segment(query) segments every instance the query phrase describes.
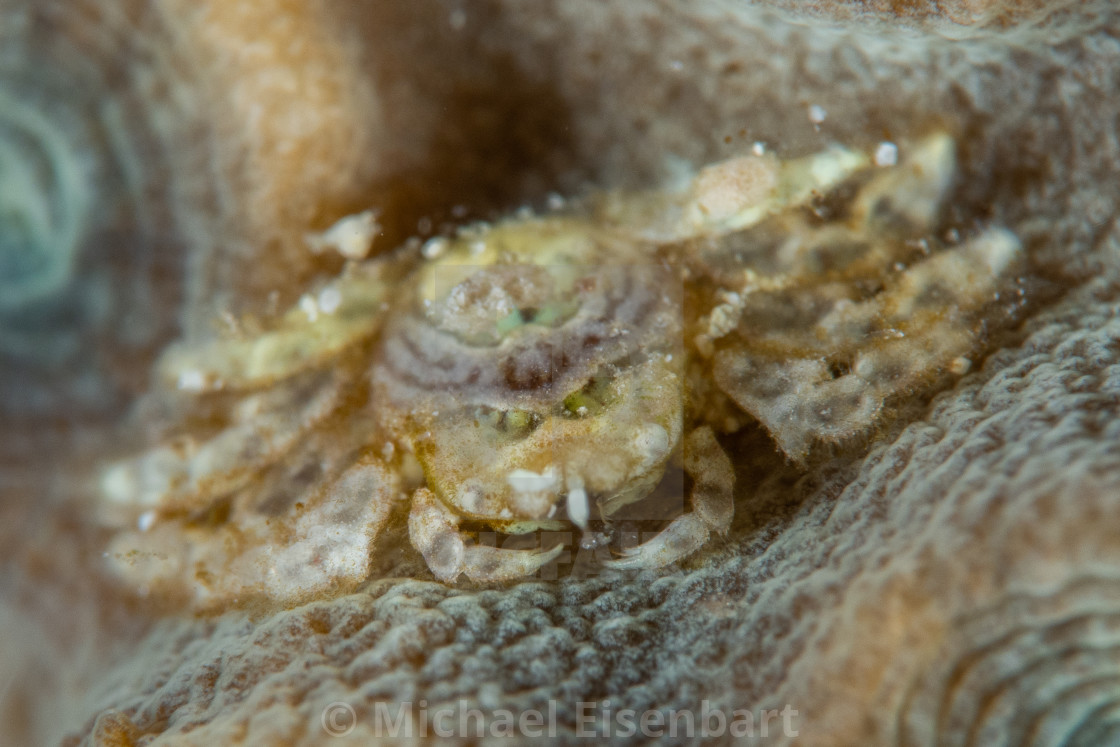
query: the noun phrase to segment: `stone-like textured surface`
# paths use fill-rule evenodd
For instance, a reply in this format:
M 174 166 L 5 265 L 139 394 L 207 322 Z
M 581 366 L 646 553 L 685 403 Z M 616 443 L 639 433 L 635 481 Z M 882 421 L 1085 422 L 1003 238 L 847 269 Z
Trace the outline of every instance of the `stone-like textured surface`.
M 742 517 L 734 538 L 684 572 L 523 583 L 504 590 L 460 590 L 421 580 L 375 581 L 368 591 L 251 621 L 237 614 L 213 623 L 161 621 L 131 654 L 132 668 L 118 669 L 97 690 L 103 728 L 115 708 L 137 729 L 204 745 L 238 738 L 325 741 L 319 714 L 334 701 L 350 703 L 358 715 L 353 744 L 373 735 L 377 702 L 426 701 L 432 710 L 464 700 L 484 711 L 542 709 L 557 698 L 560 736 L 573 736 L 578 726 L 575 702 L 610 699 L 612 708 L 700 710 L 704 698 L 728 710 L 795 707 L 800 744 L 1006 744 L 1039 743 L 1108 744 L 1120 737 L 1114 717 L 1120 693 L 1116 598 L 1120 582 L 1120 546 L 1113 518 L 1120 507 L 1120 286 L 1102 282 L 1083 290 L 1032 324 L 1024 344 L 990 358 L 984 369 L 936 400 L 929 414 L 856 464 L 843 464 L 792 485 L 767 485 L 784 508 Z
M 1040 273 L 1065 290 L 953 390 L 912 408 L 913 421 L 874 444 L 865 458 L 840 457 L 803 474 L 752 454 L 771 445 L 749 434 L 737 446 L 741 493 L 732 535 L 675 573 L 527 582 L 499 590 L 434 585 L 408 550 L 385 546 L 379 573 L 366 591 L 285 611 L 236 612 L 204 621 L 159 614 L 102 586 L 95 568 L 100 546 L 69 509 L 57 512 L 36 483 L 5 479 L 3 543 L 6 639 L 0 657 L 0 714 L 15 742 L 36 744 L 70 734 L 77 743 L 338 743 L 322 729 L 322 709 L 338 700 L 355 708 L 354 745 L 371 735 L 377 702 L 471 703 L 483 709 L 539 707 L 555 698 L 562 736 L 575 734 L 577 701 L 610 698 L 612 708 L 698 709 L 705 698 L 728 709 L 796 708 L 799 744 L 1107 744 L 1120 742 L 1117 618 L 1120 560 L 1115 518 L 1120 497 L 1120 281 L 1117 234 L 1117 17 L 1104 11 L 1083 23 L 1085 33 L 1048 44 L 1044 35 L 1002 36 L 978 32 L 964 41 L 785 24 L 730 3 L 679 4 L 483 2 L 416 6 L 384 14 L 389 48 L 407 51 L 462 32 L 472 41 L 414 58 L 417 80 L 437 80 L 468 48 L 487 61 L 462 74 L 480 91 L 511 105 L 485 111 L 514 114 L 538 101 L 564 121 L 564 138 L 524 137 L 522 153 L 533 165 L 508 196 L 574 190 L 587 179 L 603 185 L 652 183 L 671 170 L 674 157 L 700 163 L 725 157 L 757 141 L 808 151 L 829 139 L 873 142 L 924 119 L 948 118 L 965 125 L 964 178 L 955 195 L 964 219 L 995 219 L 1023 236 Z M 447 123 L 450 141 L 497 126 L 482 115 L 472 126 Z M 495 93 L 507 68 L 524 84 L 507 100 Z M 805 113 L 813 103 L 828 113 L 817 129 Z M 21 495 L 33 495 L 43 510 L 28 516 Z M 539 135 L 549 126 L 510 117 Z M 332 8 L 355 28 L 352 10 Z M 417 103 L 417 122 L 432 113 Z

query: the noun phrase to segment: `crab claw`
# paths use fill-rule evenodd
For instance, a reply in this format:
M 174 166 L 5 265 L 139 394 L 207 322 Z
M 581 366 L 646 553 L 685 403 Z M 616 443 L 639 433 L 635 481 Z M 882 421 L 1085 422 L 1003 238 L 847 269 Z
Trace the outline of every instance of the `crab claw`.
M 478 582 L 506 581 L 528 577 L 553 560 L 564 550 L 563 545 L 559 545 L 547 551 L 538 550 L 509 549 L 475 545 L 467 547 L 463 572 L 471 579 Z
M 606 565 L 614 569 L 633 570 L 663 567 L 694 552 L 706 542 L 709 536 L 709 528 L 693 512 L 675 518 L 669 526 L 652 539 L 640 545 L 622 550 L 623 557 L 605 561 Z
M 439 580 L 453 583 L 464 568 L 465 545 L 458 528 L 458 520 L 428 488 L 421 488 L 414 492 L 408 525 L 411 544 L 420 551 L 430 569 Z
M 689 501 L 692 511 L 676 518 L 656 537 L 638 546 L 624 550 L 622 557 L 604 562 L 608 567 L 620 569 L 660 568 L 681 559 L 696 551 L 708 540 L 711 531 L 722 533 L 728 529 L 733 515 L 733 495 L 734 473 L 730 460 L 716 439 L 710 427 L 703 426 L 690 433 L 685 442 L 684 467 L 694 481 Z
M 476 582 L 506 581 L 529 576 L 554 559 L 562 552 L 564 546 L 557 546 L 548 551 L 509 549 L 467 544 L 459 530 L 459 517 L 446 507 L 430 489 L 422 488 L 414 493 L 409 519 L 409 533 L 411 542 L 421 553 L 434 575 L 443 582 L 452 583 L 463 573 Z

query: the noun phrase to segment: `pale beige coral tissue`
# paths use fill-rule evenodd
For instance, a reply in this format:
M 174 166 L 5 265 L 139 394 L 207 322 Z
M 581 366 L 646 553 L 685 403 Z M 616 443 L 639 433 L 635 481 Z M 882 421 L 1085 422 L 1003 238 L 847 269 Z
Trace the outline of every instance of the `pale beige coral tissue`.
M 1114 744 L 1120 742 L 1120 532 L 1120 342 L 1117 213 L 1120 17 L 1108 3 L 968 3 L 510 2 L 29 2 L 0 0 L 0 85 L 6 98 L 46 113 L 75 144 L 63 160 L 86 181 L 75 276 L 64 298 L 37 298 L 31 314 L 0 308 L 0 410 L 14 427 L 0 435 L 4 637 L 0 642 L 0 742 L 16 744 L 361 744 L 386 735 L 383 708 L 411 707 L 416 729 L 441 708 L 479 708 L 491 728 L 499 711 L 543 713 L 561 742 L 586 734 L 630 742 L 618 712 L 722 712 L 758 744 Z M 840 143 L 867 149 L 942 127 L 957 133 L 959 167 L 947 219 L 971 231 L 1006 226 L 1028 254 L 1033 305 L 1022 325 L 992 338 L 989 355 L 934 398 L 901 402 L 898 422 L 864 445 L 801 466 L 775 458 L 775 444 L 758 428 L 730 437 L 738 485 L 732 530 L 678 568 L 479 587 L 436 583 L 400 523 L 374 551 L 370 580 L 352 592 L 286 609 L 239 608 L 201 619 L 113 580 L 102 561 L 109 539 L 85 511 L 83 474 L 160 436 L 160 412 L 149 413 L 150 432 L 112 430 L 167 342 L 223 335 L 223 310 L 238 324 L 267 321 L 296 302 L 314 277 L 340 272 L 345 259 L 305 243 L 349 213 L 377 208 L 376 255 L 431 225 L 499 215 L 584 190 L 668 186 L 683 173 L 759 149 L 797 156 Z M 56 359 L 20 343 L 36 337 L 65 340 Z M 15 129 L 0 111 L 0 138 Z

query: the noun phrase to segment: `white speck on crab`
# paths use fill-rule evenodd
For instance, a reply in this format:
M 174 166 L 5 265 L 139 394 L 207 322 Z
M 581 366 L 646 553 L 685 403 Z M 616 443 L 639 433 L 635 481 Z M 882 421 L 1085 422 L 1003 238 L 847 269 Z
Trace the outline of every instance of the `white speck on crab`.
M 569 520 L 582 530 L 586 530 L 588 520 L 590 514 L 588 497 L 581 480 L 576 476 L 568 479 L 567 509 Z
M 467 512 L 478 512 L 482 510 L 482 496 L 481 492 L 477 486 L 470 486 L 460 489 L 458 496 L 458 502 Z
M 156 512 L 152 509 L 141 514 L 138 518 L 137 527 L 140 532 L 145 532 L 149 531 L 156 521 Z
M 668 362 L 672 362 L 673 358 L 673 354 L 666 354 L 665 356 L 665 360 L 668 364 Z
M 203 373 L 196 369 L 187 369 L 180 373 L 177 383 L 178 389 L 182 391 L 197 392 L 203 390 L 205 383 L 205 377 Z
M 421 252 L 424 258 L 431 260 L 437 259 L 445 253 L 450 242 L 444 237 L 440 236 L 436 236 L 428 240 L 422 245 Z
M 485 240 L 473 240 L 469 245 L 469 251 L 472 256 L 478 256 L 482 254 L 486 251 L 487 245 Z
M 357 260 L 364 259 L 368 254 L 375 235 L 380 231 L 381 227 L 377 222 L 377 211 L 368 210 L 342 218 L 322 233 L 305 235 L 305 240 L 313 252 L 318 254 L 327 249 L 333 249 L 348 259 Z
M 874 154 L 874 161 L 876 165 L 882 167 L 893 166 L 897 164 L 899 152 L 897 145 L 891 142 L 884 141 L 878 144 Z
M 856 169 L 863 166 L 867 158 L 866 154 L 838 147 L 834 147 L 811 158 L 810 173 L 818 189 L 826 189 L 836 184 L 849 175 Z
M 727 302 L 716 306 L 709 315 L 707 336 L 712 339 L 718 339 L 726 335 L 738 326 L 742 310 L 743 301 L 741 295 L 732 293 L 727 295 Z
M 385 443 L 381 450 L 382 456 L 386 459 L 391 459 L 395 452 L 395 445 L 391 441 Z
M 961 356 L 954 359 L 949 366 L 952 373 L 956 375 L 964 375 L 971 369 L 972 362 L 968 357 Z
M 299 307 L 304 312 L 307 317 L 309 322 L 314 322 L 318 319 L 319 311 L 318 303 L 315 298 L 306 294 L 299 299 Z
M 646 423 L 634 437 L 632 443 L 637 454 L 642 460 L 636 471 L 640 474 L 645 473 L 652 466 L 666 457 L 670 448 L 670 440 L 668 432 L 661 425 L 654 423 Z
M 678 60 L 671 60 L 668 65 L 670 69 L 676 72 L 682 71 L 684 69 L 684 65 L 682 61 Z
M 550 192 L 546 198 L 546 204 L 548 208 L 553 211 L 558 211 L 563 209 L 566 204 L 565 198 L 561 195 L 555 192 Z
M 100 481 L 102 493 L 111 501 L 125 503 L 133 500 L 139 489 L 134 473 L 124 465 L 118 464 L 110 467 L 102 476 Z
M 818 125 L 824 122 L 827 117 L 827 111 L 822 106 L 815 104 L 808 107 L 808 118 L 813 124 Z
M 553 466 L 548 466 L 543 473 L 538 473 L 524 469 L 514 469 L 507 476 L 507 482 L 516 493 L 536 493 L 553 490 L 559 483 L 559 477 Z
M 1017 237 L 1009 231 L 1001 229 L 994 229 L 987 232 L 978 243 L 980 257 L 990 269 L 992 274 L 1002 274 L 1008 267 L 1019 255 L 1022 249 L 1021 245 Z M 959 233 L 953 230 L 955 235 L 952 240 L 959 240 Z
M 325 314 L 330 315 L 337 311 L 341 305 L 342 299 L 341 293 L 337 287 L 329 286 L 321 291 L 318 296 L 318 308 Z
M 872 380 L 876 372 L 874 362 L 869 358 L 864 356 L 860 356 L 855 363 L 852 369 L 856 376 L 866 381 Z
M 581 549 L 592 550 L 605 545 L 609 543 L 609 538 L 605 533 L 595 532 L 584 533 L 580 541 L 580 545 Z
M 576 414 L 582 417 L 587 415 L 589 411 L 587 406 L 582 405 L 577 408 Z
M 752 154 L 759 157 L 765 155 L 766 151 L 766 147 L 764 143 L 760 141 L 757 141 L 752 144 L 751 150 Z

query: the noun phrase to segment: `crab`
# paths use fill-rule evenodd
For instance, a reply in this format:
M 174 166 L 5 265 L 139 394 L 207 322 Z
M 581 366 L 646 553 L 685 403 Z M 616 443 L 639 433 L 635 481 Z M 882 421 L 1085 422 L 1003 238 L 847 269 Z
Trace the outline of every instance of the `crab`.
M 602 194 L 550 215 L 521 214 L 492 224 L 474 224 L 371 260 L 349 262 L 346 272 L 312 290 L 269 327 L 202 344 L 179 342 L 163 354 L 143 417 L 160 423 L 154 444 L 105 468 L 98 481 L 98 512 L 115 531 L 109 558 L 121 575 L 145 589 L 178 591 L 206 604 L 255 594 L 290 599 L 357 583 L 369 574 L 372 549 L 398 503 L 407 504 L 409 539 L 439 581 L 499 582 L 529 576 L 555 560 L 565 546 L 522 548 L 481 542 L 487 531 L 512 538 L 575 530 L 584 547 L 610 547 L 603 564 L 621 570 L 665 567 L 682 560 L 731 527 L 736 475 L 719 437 L 756 422 L 789 460 L 806 466 L 816 453 L 866 440 L 904 398 L 966 371 L 992 328 L 1013 318 L 1023 299 L 1015 290 L 1024 254 L 1014 234 L 995 226 L 942 236 L 944 207 L 956 173 L 953 138 L 943 131 L 873 154 L 839 146 L 785 161 L 763 150 L 704 167 L 683 185 L 648 192 Z M 659 531 L 637 544 L 620 541 L 623 516 L 659 521 Z

